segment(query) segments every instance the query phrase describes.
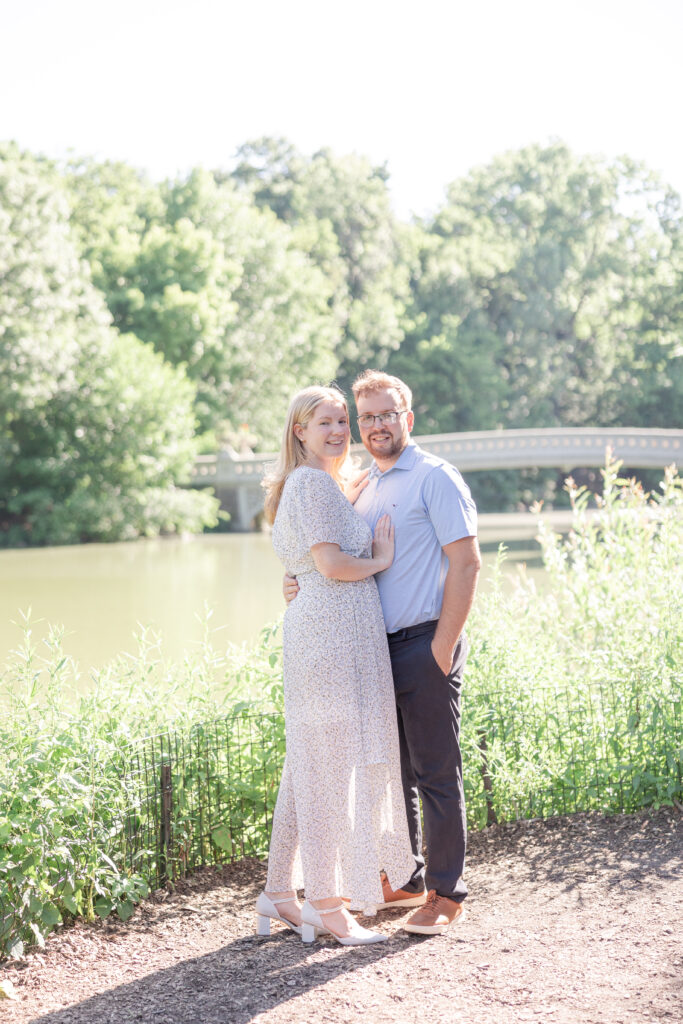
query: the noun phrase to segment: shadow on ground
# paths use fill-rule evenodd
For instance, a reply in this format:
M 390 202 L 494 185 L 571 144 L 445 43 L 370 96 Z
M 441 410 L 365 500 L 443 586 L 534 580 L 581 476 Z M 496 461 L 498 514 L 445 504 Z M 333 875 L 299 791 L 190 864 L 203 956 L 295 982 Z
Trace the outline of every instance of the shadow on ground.
M 268 938 L 254 936 L 254 903 L 266 875 L 258 860 L 200 872 L 180 884 L 176 892 L 158 894 L 129 921 L 81 925 L 56 937 L 45 962 L 15 973 L 22 994 L 12 1019 L 18 1024 L 196 1024 L 339 1024 L 362 1019 L 368 1024 L 398 1024 L 423 1019 L 433 1024 L 516 1024 L 528 1020 L 556 1024 L 627 1024 L 648 1020 L 672 1024 L 680 1019 L 683 894 L 683 817 L 673 809 L 627 816 L 585 815 L 497 826 L 472 835 L 467 875 L 471 891 L 466 921 L 443 936 L 419 938 L 401 931 L 402 912 L 382 912 L 376 925 L 390 936 L 385 944 L 344 948 L 328 939 L 305 947 L 297 935 L 281 929 Z
M 381 967 L 391 973 L 394 959 L 410 953 L 411 948 L 428 940 L 393 937 L 389 942 L 356 948 L 326 945 L 304 946 L 298 936 L 283 931 L 267 939 L 246 937 L 231 943 L 216 952 L 174 965 L 132 983 L 118 986 L 74 1006 L 36 1018 L 36 1024 L 90 1024 L 95 1020 L 121 1024 L 138 1021 L 183 1024 L 220 1021 L 232 1024 L 248 1024 L 254 1017 L 298 996 L 321 988 L 340 976 L 350 974 L 362 968 Z

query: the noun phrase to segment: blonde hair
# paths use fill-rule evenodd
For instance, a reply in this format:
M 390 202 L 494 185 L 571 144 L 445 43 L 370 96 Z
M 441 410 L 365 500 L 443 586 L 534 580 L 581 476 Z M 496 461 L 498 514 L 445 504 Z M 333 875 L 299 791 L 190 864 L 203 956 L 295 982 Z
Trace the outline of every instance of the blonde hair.
M 368 394 L 388 389 L 393 389 L 398 393 L 402 403 L 407 410 L 412 409 L 412 393 L 410 388 L 399 378 L 377 370 L 368 369 L 358 376 L 351 387 L 355 400 Z
M 348 417 L 348 407 L 345 397 L 341 391 L 334 387 L 326 387 L 314 385 L 301 390 L 291 400 L 284 428 L 280 450 L 277 462 L 271 466 L 262 483 L 266 493 L 264 509 L 267 522 L 271 524 L 274 522 L 284 486 L 287 478 L 294 469 L 307 463 L 306 449 L 294 432 L 294 425 L 306 426 L 314 414 L 317 407 L 324 401 L 330 401 L 344 407 Z M 343 454 L 334 460 L 332 475 L 338 484 L 343 485 L 353 468 L 349 455 L 350 437 Z

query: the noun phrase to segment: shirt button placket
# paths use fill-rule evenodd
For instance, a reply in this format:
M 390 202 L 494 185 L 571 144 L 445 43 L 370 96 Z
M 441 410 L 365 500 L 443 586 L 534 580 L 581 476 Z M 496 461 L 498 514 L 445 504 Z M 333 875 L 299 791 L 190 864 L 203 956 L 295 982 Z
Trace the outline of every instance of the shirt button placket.
M 380 477 L 377 487 L 376 492 L 376 504 L 374 517 L 376 524 L 382 513 L 382 497 L 381 492 L 383 483 L 383 479 Z

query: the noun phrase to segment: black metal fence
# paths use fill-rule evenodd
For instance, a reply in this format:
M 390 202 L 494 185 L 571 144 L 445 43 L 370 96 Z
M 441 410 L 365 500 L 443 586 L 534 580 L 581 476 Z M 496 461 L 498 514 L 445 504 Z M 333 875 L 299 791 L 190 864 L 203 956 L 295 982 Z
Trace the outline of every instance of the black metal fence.
M 683 719 L 680 692 L 621 683 L 556 686 L 528 692 L 509 686 L 495 690 L 466 689 L 462 739 L 465 786 L 470 824 L 475 827 L 505 821 L 586 811 L 629 812 L 644 806 L 670 801 L 682 795 Z M 258 714 L 243 712 L 193 727 L 186 735 L 170 731 L 132 746 L 120 765 L 124 810 L 112 829 L 112 858 L 157 886 L 202 865 L 266 854 L 284 753 L 284 722 L 278 712 Z
M 119 768 L 125 797 L 122 815 L 114 829 L 117 848 L 110 854 L 119 864 L 146 877 L 153 884 L 160 885 L 202 865 L 236 860 L 249 855 L 261 855 L 267 848 L 272 816 L 284 757 L 284 722 L 277 712 L 257 714 L 242 712 L 195 726 L 186 734 L 171 731 L 149 738 L 129 748 Z
M 525 691 L 524 686 L 466 692 L 463 734 L 463 759 L 468 812 L 472 824 L 481 827 L 497 822 L 593 811 L 610 813 L 635 811 L 641 807 L 669 803 L 683 794 L 683 693 L 669 682 L 629 678 L 610 681 L 566 682 Z

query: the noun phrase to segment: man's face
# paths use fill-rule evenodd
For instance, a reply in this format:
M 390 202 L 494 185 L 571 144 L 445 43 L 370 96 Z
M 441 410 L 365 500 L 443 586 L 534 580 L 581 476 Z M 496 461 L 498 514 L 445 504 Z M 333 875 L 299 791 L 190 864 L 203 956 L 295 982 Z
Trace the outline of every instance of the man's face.
M 399 393 L 394 388 L 390 388 L 357 397 L 357 417 L 380 414 L 389 412 L 400 413 L 395 423 L 381 423 L 375 419 L 370 427 L 359 424 L 361 439 L 365 447 L 378 462 L 396 461 L 408 442 L 414 419 L 412 411 L 404 409 Z

